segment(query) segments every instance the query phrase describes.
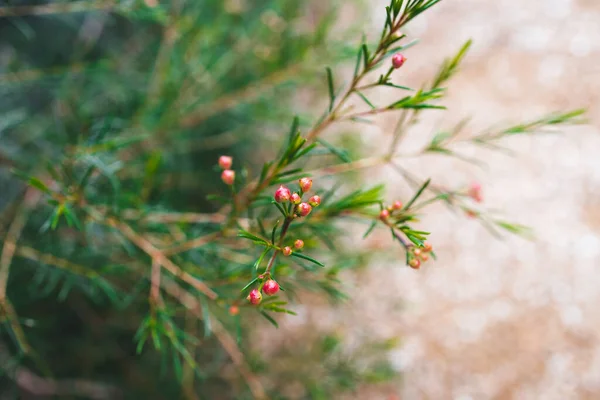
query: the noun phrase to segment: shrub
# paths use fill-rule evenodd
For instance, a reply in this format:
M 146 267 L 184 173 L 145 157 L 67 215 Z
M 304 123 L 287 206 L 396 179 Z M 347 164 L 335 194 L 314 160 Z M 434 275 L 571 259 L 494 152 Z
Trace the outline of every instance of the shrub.
M 313 290 L 337 300 L 346 298 L 338 273 L 363 264 L 366 255 L 339 243 L 349 229 L 339 221 L 367 224 L 363 237 L 384 228 L 407 255 L 401 264 L 419 270 L 437 256 L 417 218 L 429 205 L 440 202 L 476 218 L 491 229 L 526 234 L 522 226 L 498 219 L 484 210 L 481 186 L 446 189 L 401 167 L 397 150 L 406 131 L 425 113 L 442 111 L 445 87 L 467 53 L 470 41 L 444 62 L 432 80 L 415 88 L 403 85 L 401 72 L 414 41 L 399 32 L 407 24 L 440 0 L 390 0 L 384 26 L 376 42 L 365 39 L 354 49 L 329 34 L 336 12 L 327 10 L 318 22 L 306 20 L 303 2 L 273 0 L 254 5 L 244 1 L 172 2 L 164 5 L 149 1 L 79 3 L 0 7 L 0 16 L 12 16 L 10 27 L 4 23 L 1 48 L 19 49 L 0 81 L 3 116 L 0 126 L 1 150 L 2 174 L 2 256 L 0 260 L 0 303 L 3 319 L 1 367 L 22 390 L 64 396 L 158 398 L 196 393 L 205 398 L 283 397 L 279 380 L 268 394 L 257 374 L 269 375 L 269 364 L 255 358 L 245 337 L 266 322 L 276 326 L 282 314 L 295 314 L 293 302 Z M 302 373 L 310 398 L 328 398 L 361 382 L 375 382 L 393 375 L 378 358 L 365 373 L 350 356 L 348 363 L 330 362 L 339 340 L 327 335 L 316 357 L 324 360 L 317 370 L 332 377 L 321 382 L 314 375 Z M 457 140 L 496 149 L 500 140 L 515 135 L 536 133 L 549 127 L 580 122 L 580 109 L 473 136 L 459 136 L 462 126 L 434 135 L 419 154 L 462 157 L 453 147 Z M 385 156 L 367 157 L 323 138 L 329 129 L 340 122 L 372 123 L 371 117 L 385 113 L 398 114 L 398 123 Z M 346 191 L 347 178 L 338 174 L 380 165 L 392 165 L 414 188 L 414 196 L 385 204 L 383 184 Z M 325 111 L 316 119 L 295 104 L 297 84 L 312 90 L 323 85 L 328 99 Z M 371 100 L 371 93 L 382 90 L 396 92 L 396 100 L 382 106 Z M 351 58 L 355 68 L 345 84 L 339 63 Z M 80 5 L 107 8 L 105 12 L 78 13 Z M 322 175 L 336 176 L 337 184 L 331 187 L 322 183 Z M 235 366 L 236 376 L 225 373 L 229 364 Z M 38 378 L 33 385 L 22 374 Z

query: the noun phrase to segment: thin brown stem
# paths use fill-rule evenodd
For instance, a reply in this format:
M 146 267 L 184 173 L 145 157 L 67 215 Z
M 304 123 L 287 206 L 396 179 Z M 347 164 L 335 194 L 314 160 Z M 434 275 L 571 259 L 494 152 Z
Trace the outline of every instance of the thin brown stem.
M 1 257 L 0 258 L 0 303 L 6 299 L 6 293 L 11 263 L 15 252 L 17 243 L 24 227 L 26 223 L 29 211 L 39 199 L 40 195 L 36 190 L 30 188 L 25 192 L 23 205 L 17 210 L 15 217 L 10 226 L 5 239 Z
M 116 229 L 139 248 L 151 257 L 152 260 L 155 261 L 171 273 L 192 286 L 204 294 L 211 299 L 215 299 L 219 296 L 213 291 L 203 282 L 184 271 L 174 263 L 162 252 L 140 235 L 135 232 L 130 226 L 111 217 L 105 216 L 102 218 L 95 216 L 96 221 L 110 226 Z
M 293 220 L 293 216 L 291 217 L 287 217 L 282 227 L 278 243 L 278 247 L 281 248 L 286 234 Z M 275 249 L 273 253 L 265 270 L 265 275 L 270 273 L 274 265 L 277 256 L 281 250 Z
M 151 276 L 151 288 L 149 298 L 151 304 L 157 305 L 161 305 L 160 292 L 161 270 L 161 266 L 156 259 L 152 259 Z
M 163 253 L 167 256 L 171 256 L 198 248 L 215 241 L 222 237 L 223 233 L 219 231 L 192 239 L 164 250 Z
M 235 340 L 217 318 L 212 318 L 211 323 L 212 331 L 221 345 L 229 355 L 233 363 L 246 382 L 255 399 L 264 400 L 268 398 L 264 389 L 259 379 L 253 374 L 248 365 L 243 354 L 239 348 Z M 167 279 L 163 279 L 162 286 L 166 293 L 175 298 L 191 312 L 198 319 L 210 318 L 210 316 L 204 316 L 201 312 L 200 304 L 197 297 L 186 291 L 174 282 Z

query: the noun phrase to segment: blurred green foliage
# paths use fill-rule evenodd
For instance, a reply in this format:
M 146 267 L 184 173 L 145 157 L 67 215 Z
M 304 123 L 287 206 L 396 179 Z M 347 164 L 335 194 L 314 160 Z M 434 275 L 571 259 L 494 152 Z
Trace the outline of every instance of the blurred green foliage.
M 125 1 L 33 2 L 12 1 L 0 7 L 0 235 L 3 243 L 18 242 L 11 264 L 6 297 L 1 306 L 0 362 L 5 378 L 0 391 L 7 398 L 20 398 L 23 389 L 14 383 L 15 371 L 23 367 L 46 379 L 83 379 L 117 387 L 125 398 L 176 398 L 193 392 L 205 399 L 250 398 L 247 382 L 237 373 L 227 373 L 231 355 L 216 338 L 209 319 L 201 323 L 175 301 L 165 310 L 154 311 L 148 302 L 150 268 L 146 255 L 110 228 L 93 222 L 79 210 L 88 200 L 116 215 L 128 208 L 143 214 L 162 211 L 209 212 L 219 206 L 206 195 L 224 190 L 213 164 L 220 153 L 227 153 L 246 168 L 255 169 L 272 132 L 284 131 L 294 115 L 308 112 L 289 103 L 299 84 L 308 89 L 321 82 L 323 67 L 345 61 L 352 54 L 341 39 L 356 27 L 338 28 L 337 36 L 329 35 L 339 9 L 338 4 L 269 0 L 257 2 L 242 0 Z M 199 295 L 203 313 L 222 322 L 243 350 L 248 348 L 246 321 L 228 314 L 226 300 L 239 294 L 236 276 L 249 267 L 242 254 L 229 254 L 229 263 L 219 247 L 211 244 L 176 257 L 185 270 L 210 282 L 226 282 L 215 288 L 224 299 L 215 306 Z M 140 228 L 160 242 L 168 234 L 187 240 L 215 230 L 214 223 L 182 223 L 170 230 L 161 223 L 150 223 Z M 61 193 L 61 198 L 34 198 L 17 175 L 34 177 L 28 183 L 44 192 Z M 331 281 L 302 281 L 298 273 L 298 286 L 305 284 L 341 296 Z M 348 385 L 320 387 L 317 379 L 309 390 L 332 394 Z M 269 376 L 265 361 L 253 360 L 254 370 Z M 137 343 L 133 337 L 150 339 Z M 345 266 L 335 265 L 332 274 Z

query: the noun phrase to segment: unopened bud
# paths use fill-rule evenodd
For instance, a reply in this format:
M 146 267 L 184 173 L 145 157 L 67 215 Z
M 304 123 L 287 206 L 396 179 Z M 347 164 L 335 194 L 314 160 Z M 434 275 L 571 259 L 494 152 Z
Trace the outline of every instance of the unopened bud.
M 381 211 L 379 215 L 379 218 L 384 221 L 388 219 L 390 215 L 390 212 L 386 209 L 385 209 Z
M 231 168 L 232 164 L 232 157 L 223 155 L 224 156 L 220 156 L 218 163 L 221 169 L 226 170 Z
M 225 184 L 230 186 L 233 185 L 233 184 L 235 180 L 235 172 L 232 170 L 227 169 L 222 172 L 221 177 L 222 180 Z
M 402 209 L 403 205 L 402 202 L 398 201 L 395 201 L 392 206 L 392 207 L 394 210 L 398 210 Z
M 309 200 L 309 204 L 314 207 L 320 206 L 321 200 L 320 196 L 316 195 L 313 195 Z
M 284 186 L 280 186 L 276 191 L 274 195 L 274 198 L 276 202 L 284 202 L 290 200 L 291 196 L 291 192 L 288 188 Z
M 292 254 L 292 250 L 291 247 L 287 246 L 282 249 L 282 250 L 283 255 L 286 256 L 290 256 Z
M 431 243 L 427 242 L 424 242 L 424 248 L 423 246 L 424 251 L 429 252 L 432 250 L 432 246 Z
M 309 215 L 312 210 L 312 208 L 310 204 L 306 203 L 302 203 L 298 205 L 298 214 L 301 216 L 305 216 Z
M 297 249 L 302 249 L 304 247 L 304 243 L 301 239 L 297 239 L 294 243 L 294 247 Z
M 312 185 L 313 182 L 311 178 L 306 177 L 299 179 L 299 185 L 302 191 L 302 192 L 306 193 L 307 192 L 311 189 Z
M 274 280 L 270 279 L 264 283 L 263 288 L 264 293 L 268 295 L 272 295 L 276 294 L 279 290 L 280 288 L 278 283 Z
M 262 295 L 259 290 L 255 289 L 253 289 L 249 294 L 247 297 L 247 299 L 251 304 L 256 305 L 260 304 L 260 303 L 262 299 Z
M 392 58 L 392 64 L 395 69 L 399 69 L 405 62 L 407 58 L 402 54 L 400 53 L 396 53 Z
M 421 260 L 424 262 L 428 261 L 429 257 L 430 256 L 426 253 L 424 253 L 420 255 Z
M 298 193 L 293 193 L 291 196 L 291 202 L 294 204 L 300 204 L 302 200 L 300 196 L 300 195 L 296 194 Z
M 414 269 L 419 269 L 421 264 L 421 263 L 417 258 L 413 258 L 409 260 L 409 266 Z
M 239 314 L 239 307 L 235 305 L 231 305 L 229 309 L 229 314 L 233 316 L 235 316 Z
M 479 183 L 475 182 L 470 187 L 468 191 L 468 195 L 475 201 L 479 203 L 483 201 L 481 186 Z

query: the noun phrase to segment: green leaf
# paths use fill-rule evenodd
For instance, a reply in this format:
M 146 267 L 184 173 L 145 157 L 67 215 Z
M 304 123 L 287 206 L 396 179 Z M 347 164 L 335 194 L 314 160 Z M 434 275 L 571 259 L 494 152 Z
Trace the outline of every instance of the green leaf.
M 204 328 L 204 338 L 209 338 L 212 332 L 211 319 L 210 309 L 209 311 L 208 303 L 206 299 L 203 295 L 200 295 L 199 298 L 201 303 L 202 309 L 202 317 Z
M 63 214 L 64 210 L 64 204 L 62 204 L 55 208 L 52 219 L 51 225 L 51 229 L 54 230 L 55 230 L 57 226 L 61 215 Z
M 431 181 L 431 179 L 427 179 L 427 180 L 419 189 L 411 199 L 404 207 L 403 210 L 408 210 L 421 195 L 424 191 L 429 185 Z
M 377 221 L 373 221 L 368 229 L 363 236 L 363 240 L 364 239 L 373 231 L 377 224 Z
M 376 107 L 370 102 L 366 96 L 359 91 L 355 91 L 356 94 L 363 99 L 363 101 L 369 105 L 371 109 L 376 109 Z
M 295 135 L 298 133 L 299 123 L 299 117 L 297 116 L 295 116 L 291 125 L 288 137 L 288 147 L 292 142 L 293 140 Z
M 272 204 L 274 204 L 282 214 L 285 217 L 283 218 L 287 218 L 287 213 L 283 206 L 279 203 L 273 200 L 272 199 Z
M 383 185 L 379 185 L 367 190 L 358 190 L 336 201 L 334 201 L 326 205 L 327 212 L 335 214 L 347 210 L 354 210 L 378 204 L 382 202 L 382 196 L 384 187 Z
M 240 229 L 238 233 L 238 237 L 240 237 L 245 238 L 251 240 L 256 243 L 269 246 L 269 242 L 265 239 L 259 237 L 249 232 L 242 229 Z
M 331 112 L 333 108 L 335 101 L 335 92 L 332 71 L 330 67 L 326 67 L 328 86 L 330 102 L 329 107 L 329 111 Z
M 260 265 L 262 261 L 272 248 L 268 247 L 261 253 L 261 255 L 257 260 L 254 265 L 255 270 L 258 270 Z
M 259 280 L 259 278 L 257 277 L 252 280 L 245 286 L 244 287 L 240 292 L 242 293 L 244 292 Z
M 407 87 L 398 85 L 388 82 L 382 84 L 385 86 L 387 86 L 399 89 L 411 91 L 414 91 L 414 89 Z
M 366 44 L 363 44 L 362 47 L 363 51 L 364 69 L 367 70 L 368 68 L 370 55 Z
M 277 328 L 279 328 L 278 324 L 269 314 L 262 310 L 260 310 L 260 314 L 265 318 L 272 324 Z
M 322 139 L 317 139 L 317 142 L 329 150 L 330 153 L 336 155 L 340 160 L 344 162 L 349 163 L 352 161 L 347 151 L 336 147 Z
M 275 241 L 276 231 L 280 221 L 278 220 L 277 220 L 272 230 L 271 237 L 271 242 L 274 246 L 275 245 Z
M 28 181 L 29 185 L 33 186 L 34 187 L 47 194 L 51 194 L 51 192 L 49 188 L 39 179 L 34 177 L 30 177 Z
M 311 262 L 322 267 L 324 267 L 324 264 L 312 258 L 301 253 L 296 252 L 292 252 L 292 256 L 306 260 Z
M 269 170 L 272 165 L 272 162 L 269 162 L 264 164 L 260 175 L 259 182 L 263 182 L 265 179 Z
M 360 68 L 361 61 L 362 59 L 363 48 L 362 45 L 359 49 L 357 56 L 354 72 L 353 77 L 355 80 L 358 75 Z

